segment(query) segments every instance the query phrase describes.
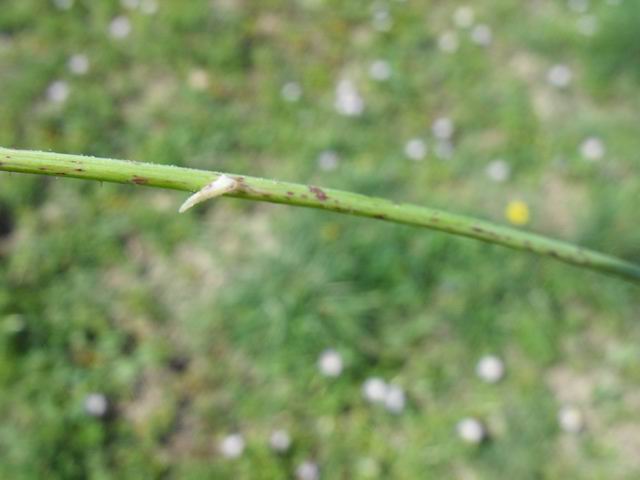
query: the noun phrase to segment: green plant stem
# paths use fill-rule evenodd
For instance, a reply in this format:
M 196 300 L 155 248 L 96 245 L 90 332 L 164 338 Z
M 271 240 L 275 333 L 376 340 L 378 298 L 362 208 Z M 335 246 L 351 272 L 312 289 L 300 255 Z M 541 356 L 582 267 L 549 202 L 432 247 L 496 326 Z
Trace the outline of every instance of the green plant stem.
M 554 258 L 580 267 L 615 275 L 640 285 L 640 267 L 624 260 L 564 242 L 475 219 L 415 205 L 395 203 L 389 200 L 343 191 L 240 175 L 226 174 L 238 182 L 238 189 L 226 196 L 327 210 L 433 229 Z M 46 152 L 17 150 L 0 148 L 0 171 L 49 175 L 119 183 L 140 185 L 194 192 L 218 178 L 222 173 L 146 163 Z

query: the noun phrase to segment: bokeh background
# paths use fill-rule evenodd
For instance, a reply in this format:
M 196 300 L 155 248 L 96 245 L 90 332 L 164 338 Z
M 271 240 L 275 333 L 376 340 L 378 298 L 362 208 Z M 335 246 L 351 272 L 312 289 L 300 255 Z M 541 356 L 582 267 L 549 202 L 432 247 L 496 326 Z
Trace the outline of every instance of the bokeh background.
M 640 292 L 636 286 L 548 260 L 438 233 L 323 212 L 228 199 L 209 202 L 182 216 L 175 213 L 185 194 L 136 187 L 2 173 L 0 187 L 0 477 L 13 479 L 278 478 L 636 479 L 640 477 Z M 132 159 L 313 183 L 422 204 L 516 225 L 639 261 L 640 3 L 634 0 L 385 0 L 1 0 L 0 5 L 0 145 Z

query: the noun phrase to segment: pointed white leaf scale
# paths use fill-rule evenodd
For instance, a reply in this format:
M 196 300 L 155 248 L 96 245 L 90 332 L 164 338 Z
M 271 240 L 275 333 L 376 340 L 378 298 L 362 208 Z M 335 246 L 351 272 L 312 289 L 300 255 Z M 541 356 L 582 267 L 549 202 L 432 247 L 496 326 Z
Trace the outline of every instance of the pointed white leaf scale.
M 183 213 L 194 206 L 208 199 L 214 198 L 235 191 L 238 187 L 238 182 L 229 176 L 223 174 L 215 180 L 205 186 L 200 190 L 191 196 L 183 203 L 179 209 L 179 213 Z

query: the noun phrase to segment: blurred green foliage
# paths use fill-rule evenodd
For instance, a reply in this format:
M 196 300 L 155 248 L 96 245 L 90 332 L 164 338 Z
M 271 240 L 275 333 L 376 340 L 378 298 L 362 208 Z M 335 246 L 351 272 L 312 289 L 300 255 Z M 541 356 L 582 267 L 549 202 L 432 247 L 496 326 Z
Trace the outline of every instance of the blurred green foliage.
M 300 462 L 317 461 L 323 478 L 484 478 L 554 479 L 637 478 L 640 473 L 640 415 L 638 411 L 640 304 L 637 287 L 553 262 L 439 234 L 319 212 L 219 199 L 180 217 L 181 194 L 78 181 L 2 174 L 0 180 L 0 425 L 0 478 L 290 478 Z M 321 0 L 287 1 L 159 0 L 154 15 L 112 1 L 75 0 L 67 10 L 48 0 L 3 0 L 0 17 L 0 145 L 109 156 L 274 177 L 360 191 L 500 220 L 510 199 L 525 199 L 533 210 L 531 228 L 640 261 L 640 231 L 637 226 L 638 162 L 637 3 L 584 2 L 493 0 L 472 1 L 476 23 L 490 25 L 493 41 L 483 48 L 451 20 L 459 2 L 405 0 L 384 2 Z M 397 416 L 363 400 L 360 387 L 369 377 L 381 377 L 401 386 L 407 394 L 407 408 Z M 350 118 L 335 113 L 335 87 L 342 77 L 353 80 L 366 104 L 362 116 Z M 507 365 L 507 377 L 497 385 L 486 385 L 474 374 L 475 363 L 485 353 L 499 354 Z M 480 446 L 467 446 L 455 435 L 456 422 L 471 415 L 484 421 L 492 438 Z M 560 405 L 575 404 L 585 412 L 587 427 L 579 436 L 561 432 L 555 419 Z M 455 123 L 452 158 L 442 159 L 430 124 L 444 115 Z M 337 378 L 324 378 L 316 368 L 319 354 L 330 347 L 344 357 L 344 373 Z M 241 459 L 224 459 L 217 446 L 225 434 L 241 431 L 248 445 Z M 285 456 L 272 453 L 266 440 L 277 427 L 289 430 L 294 446 Z M 106 394 L 111 412 L 103 419 L 88 416 L 84 404 L 89 392 Z M 512 169 L 508 181 L 496 184 L 484 174 L 488 163 L 502 157 Z M 570 67 L 573 79 L 565 89 L 548 84 L 548 71 L 558 63 Z M 424 138 L 430 151 L 423 161 L 408 160 L 403 152 L 408 139 Z M 590 136 L 606 144 L 604 159 L 587 161 L 579 147 Z M 384 58 L 392 69 L 388 81 L 370 79 L 369 65 Z M 86 54 L 90 65 L 87 75 L 73 75 L 67 63 L 74 54 Z M 118 15 L 131 21 L 131 34 L 115 40 L 108 32 Z M 335 171 L 319 169 L 317 156 L 332 149 L 340 158 Z M 459 48 L 449 54 L 438 47 L 445 31 L 455 32 Z M 303 93 L 298 101 L 286 102 L 280 90 L 295 81 Z M 60 80 L 69 90 L 65 102 L 51 101 L 51 85 Z M 389 28 L 376 29 L 372 17 L 388 11 Z

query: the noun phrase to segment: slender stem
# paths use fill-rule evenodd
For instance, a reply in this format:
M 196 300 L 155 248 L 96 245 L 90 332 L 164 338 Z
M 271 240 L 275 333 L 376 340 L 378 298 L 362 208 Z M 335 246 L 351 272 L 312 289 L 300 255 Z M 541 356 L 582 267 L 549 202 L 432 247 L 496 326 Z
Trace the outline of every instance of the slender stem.
M 614 257 L 564 242 L 475 219 L 415 205 L 395 203 L 386 199 L 371 197 L 349 192 L 246 176 L 227 174 L 238 183 L 238 188 L 228 196 L 253 200 L 322 209 L 433 229 L 551 257 L 573 265 L 618 276 L 640 285 L 640 266 Z M 51 175 L 164 188 L 187 191 L 196 191 L 219 177 L 222 173 L 146 163 L 47 152 L 27 151 L 0 148 L 0 171 Z

